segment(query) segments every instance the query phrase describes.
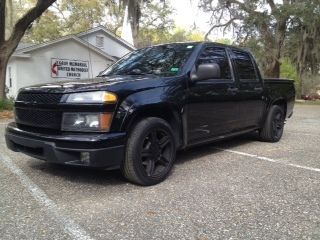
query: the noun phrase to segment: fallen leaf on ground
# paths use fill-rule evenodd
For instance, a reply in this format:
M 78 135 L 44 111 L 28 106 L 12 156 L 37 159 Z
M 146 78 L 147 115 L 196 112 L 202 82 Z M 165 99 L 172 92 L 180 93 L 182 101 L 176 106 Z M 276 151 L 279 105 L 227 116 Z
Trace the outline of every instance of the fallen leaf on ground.
M 13 111 L 5 110 L 4 111 L 0 111 L 0 119 L 12 119 L 14 116 Z

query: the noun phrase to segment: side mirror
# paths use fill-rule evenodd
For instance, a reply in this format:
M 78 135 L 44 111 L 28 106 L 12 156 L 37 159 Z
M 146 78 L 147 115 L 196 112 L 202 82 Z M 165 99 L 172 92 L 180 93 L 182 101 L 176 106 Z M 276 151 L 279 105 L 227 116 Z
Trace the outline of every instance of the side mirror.
M 190 77 L 192 81 L 197 81 L 211 79 L 219 79 L 221 76 L 221 72 L 220 67 L 218 64 L 214 63 L 203 63 L 205 64 L 200 64 L 197 69 L 195 68 L 192 70 L 191 75 Z

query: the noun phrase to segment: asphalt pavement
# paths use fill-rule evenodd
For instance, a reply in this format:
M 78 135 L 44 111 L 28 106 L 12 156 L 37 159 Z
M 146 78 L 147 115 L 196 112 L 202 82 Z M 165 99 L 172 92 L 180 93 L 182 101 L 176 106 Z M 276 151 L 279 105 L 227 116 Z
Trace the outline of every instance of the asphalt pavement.
M 259 142 L 254 135 L 247 135 L 230 140 L 194 148 L 180 153 L 171 175 L 161 184 L 149 187 L 141 187 L 126 182 L 118 171 L 106 171 L 54 165 L 8 150 L 5 146 L 4 137 L 0 138 L 0 239 L 148 239 L 196 239 L 200 240 L 215 239 L 320 239 L 320 106 L 297 104 L 292 118 L 287 121 L 282 140 L 278 143 L 269 143 Z M 5 122 L 0 122 L 0 136 L 4 134 Z

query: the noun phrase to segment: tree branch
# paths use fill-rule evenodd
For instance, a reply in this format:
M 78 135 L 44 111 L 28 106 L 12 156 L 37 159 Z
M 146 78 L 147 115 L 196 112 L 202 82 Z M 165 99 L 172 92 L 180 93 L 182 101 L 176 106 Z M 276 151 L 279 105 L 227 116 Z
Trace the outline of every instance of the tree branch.
M 205 40 L 208 40 L 208 37 L 210 34 L 214 29 L 224 27 L 224 29 L 230 26 L 234 21 L 238 19 L 238 18 L 235 17 L 231 19 L 227 22 L 222 24 L 218 24 L 211 27 L 209 31 L 207 32 L 205 36 Z
M 237 4 L 239 7 L 241 9 L 248 13 L 250 13 L 256 15 L 261 15 L 259 16 L 263 15 L 263 13 L 258 11 L 256 11 L 252 9 L 251 8 L 246 6 L 245 3 L 243 3 L 237 0 L 227 0 L 229 4 Z
M 67 22 L 67 18 L 65 16 L 63 12 L 59 7 L 57 3 L 53 4 L 52 7 L 56 9 L 60 14 L 63 19 L 63 20 Z
M 247 12 L 252 12 L 255 11 L 249 8 L 247 8 L 245 4 L 237 0 L 228 0 L 228 3 L 231 4 L 236 4 L 243 10 Z
M 266 0 L 270 7 L 273 14 L 276 10 L 277 10 L 277 8 L 274 2 L 274 0 Z
M 33 21 L 39 17 L 40 17 L 43 12 L 52 4 L 57 0 L 38 0 L 36 5 L 32 8 L 21 18 L 18 21 L 15 25 L 12 33 L 10 37 L 7 41 L 8 45 L 8 51 L 12 53 L 16 48 L 18 44 L 22 38 L 25 32 Z

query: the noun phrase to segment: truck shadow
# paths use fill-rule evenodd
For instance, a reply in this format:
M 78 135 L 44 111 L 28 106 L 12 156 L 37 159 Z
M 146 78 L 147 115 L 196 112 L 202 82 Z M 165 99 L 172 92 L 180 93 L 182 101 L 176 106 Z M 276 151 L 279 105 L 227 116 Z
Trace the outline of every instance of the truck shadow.
M 183 164 L 190 161 L 197 160 L 202 157 L 217 153 L 223 151 L 218 149 L 221 148 L 231 148 L 235 147 L 252 143 L 254 141 L 259 141 L 256 133 L 250 133 L 248 134 L 243 135 L 236 137 L 235 137 L 217 142 L 213 142 L 197 146 L 178 152 L 176 161 L 175 163 L 176 165 Z
M 120 170 L 107 170 L 90 168 L 73 166 L 53 164 L 47 163 L 40 160 L 31 159 L 28 163 L 29 167 L 36 171 L 40 174 L 44 174 L 62 178 L 66 181 L 75 182 L 92 185 L 120 185 L 127 184 L 127 180 L 122 177 Z M 228 140 L 197 146 L 184 150 L 178 152 L 175 164 L 176 171 L 180 164 L 184 164 L 192 161 L 196 161 L 200 158 L 222 151 L 216 148 L 230 148 L 242 145 L 249 144 L 253 141 L 257 140 L 256 134 L 248 134 L 242 136 L 233 138 Z
M 36 171 L 43 172 L 40 174 L 44 174 L 51 175 L 57 177 L 62 178 L 66 181 L 92 185 L 116 185 L 127 184 L 126 180 L 122 176 L 120 170 L 108 170 L 82 167 L 74 166 L 63 165 L 48 163 L 44 162 L 40 160 L 36 161 L 33 158 L 29 165 L 32 169 Z

